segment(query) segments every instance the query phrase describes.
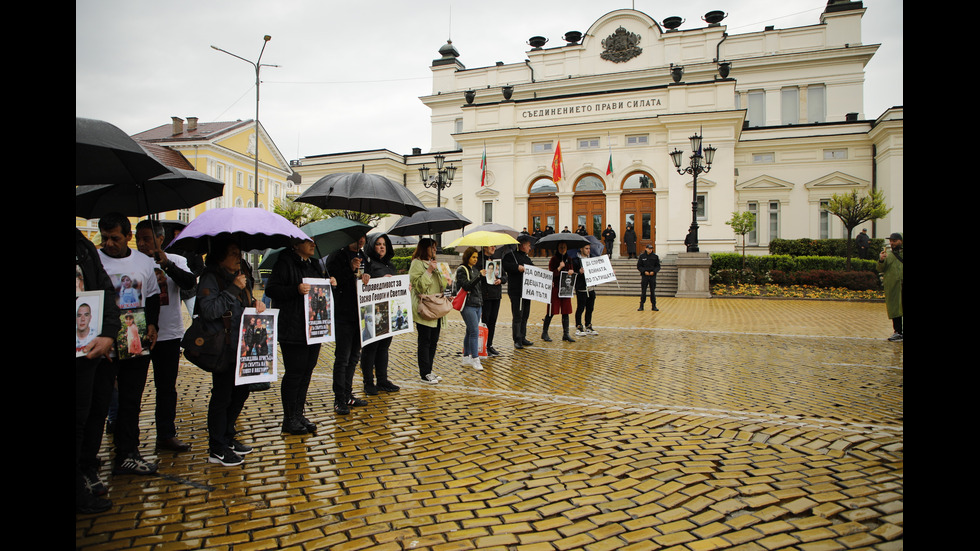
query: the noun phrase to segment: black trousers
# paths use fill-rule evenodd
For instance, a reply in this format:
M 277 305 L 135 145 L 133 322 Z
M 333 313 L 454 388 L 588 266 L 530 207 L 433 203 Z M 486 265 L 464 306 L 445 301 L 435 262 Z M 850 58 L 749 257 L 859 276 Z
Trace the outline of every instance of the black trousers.
M 432 370 L 435 355 L 441 329 L 441 318 L 437 323 L 435 327 L 431 327 L 421 324 L 414 324 L 417 332 L 418 354 L 418 364 L 420 377 L 424 379 Z
M 392 338 L 386 338 L 368 344 L 363 347 L 360 360 L 363 379 L 365 386 L 374 386 L 376 382 L 380 384 L 388 381 L 388 373 L 389 351 Z
M 641 278 L 641 296 L 640 303 L 641 307 L 645 303 L 646 297 L 646 293 L 648 286 L 650 291 L 651 305 L 656 308 L 656 297 L 655 293 L 656 283 L 656 276 L 651 276 L 643 275 Z
M 347 402 L 353 395 L 352 388 L 354 375 L 360 356 L 361 351 L 359 323 L 355 320 L 337 320 L 335 324 L 336 329 L 335 354 L 335 359 L 333 367 L 333 390 L 335 403 Z
M 180 354 L 180 338 L 166 341 L 157 341 L 151 353 L 153 371 L 156 394 L 155 416 L 157 439 L 163 439 L 176 436 L 175 420 L 178 395 L 176 388 Z
M 96 369 L 101 359 L 76 358 L 75 377 L 76 404 L 75 427 L 76 438 L 75 469 L 76 501 L 84 496 L 86 491 L 81 477 L 82 471 L 82 451 L 89 414 L 91 407 Z M 100 433 L 99 440 L 101 443 L 101 434 L 104 422 L 97 427 Z
M 222 373 L 212 373 L 212 391 L 208 409 L 207 421 L 209 436 L 209 445 L 212 450 L 220 451 L 230 446 L 236 432 L 235 425 L 239 416 L 250 393 L 248 385 L 235 386 L 235 371 L 234 367 Z
M 512 336 L 515 343 L 522 342 L 526 337 L 526 329 L 530 311 L 530 305 L 531 301 L 527 299 L 522 299 L 520 295 L 509 293 L 508 295 L 510 299 L 512 315 Z
M 588 291 L 576 291 L 577 302 L 576 300 L 575 322 L 576 326 L 582 325 L 582 314 L 585 313 L 585 325 L 590 326 L 591 324 L 596 296 L 595 291 L 590 290 Z
M 486 344 L 487 347 L 492 347 L 496 323 L 498 317 L 501 299 L 484 299 L 482 308 L 481 321 L 488 327 L 488 334 Z
M 281 383 L 281 397 L 284 413 L 288 417 L 293 413 L 301 412 L 305 403 L 312 375 L 317 363 L 321 344 L 289 343 L 279 342 L 282 353 L 284 373 Z
M 93 382 L 92 400 L 85 426 L 81 456 L 82 468 L 98 468 L 98 454 L 101 447 L 106 419 L 112 395 L 114 383 L 118 390 L 118 409 L 114 439 L 116 460 L 119 461 L 130 453 L 138 451 L 139 445 L 139 420 L 142 396 L 151 359 L 149 355 L 125 360 L 101 361 L 97 365 Z

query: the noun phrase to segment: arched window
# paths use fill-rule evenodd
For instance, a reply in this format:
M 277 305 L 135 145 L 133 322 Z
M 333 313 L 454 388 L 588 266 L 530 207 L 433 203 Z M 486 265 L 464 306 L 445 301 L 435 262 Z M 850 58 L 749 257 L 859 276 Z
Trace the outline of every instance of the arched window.
M 531 194 L 553 193 L 557 193 L 558 191 L 557 185 L 549 178 L 539 178 L 532 183 L 529 192 Z
M 651 176 L 645 173 L 637 172 L 627 177 L 623 184 L 623 189 L 653 189 L 655 186 L 655 182 Z
M 602 191 L 605 189 L 603 181 L 598 177 L 594 175 L 585 175 L 576 182 L 574 190 L 575 192 L 590 191 Z

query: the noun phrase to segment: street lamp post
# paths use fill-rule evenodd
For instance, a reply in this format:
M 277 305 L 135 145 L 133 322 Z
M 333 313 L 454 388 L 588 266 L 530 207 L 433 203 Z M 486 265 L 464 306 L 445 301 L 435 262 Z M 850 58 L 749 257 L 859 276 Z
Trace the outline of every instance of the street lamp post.
M 254 172 L 254 206 L 259 207 L 259 113 L 260 91 L 260 70 L 262 66 L 271 67 L 279 67 L 278 65 L 270 64 L 261 64 L 261 58 L 267 44 L 271 39 L 271 35 L 265 35 L 263 44 L 258 59 L 254 62 L 232 53 L 212 45 L 211 48 L 242 60 L 253 66 L 255 72 L 256 102 L 255 129 Z
M 679 174 L 691 174 L 693 179 L 692 222 L 690 229 L 691 240 L 687 245 L 687 252 L 699 253 L 697 214 L 698 207 L 697 194 L 697 180 L 700 173 L 709 173 L 716 148 L 709 146 L 704 148 L 702 157 L 702 135 L 695 134 L 689 138 L 693 153 L 690 158 L 689 166 L 682 168 L 683 152 L 675 148 L 669 155 Z
M 446 188 L 451 187 L 457 168 L 453 165 L 445 166 L 445 157 L 441 154 L 434 157 L 436 165 L 437 174 L 430 178 L 429 173 L 429 168 L 423 164 L 418 170 L 424 187 L 429 188 L 436 188 L 437 192 L 437 206 L 441 207 L 441 191 Z M 441 249 L 441 234 L 436 235 L 437 246 Z

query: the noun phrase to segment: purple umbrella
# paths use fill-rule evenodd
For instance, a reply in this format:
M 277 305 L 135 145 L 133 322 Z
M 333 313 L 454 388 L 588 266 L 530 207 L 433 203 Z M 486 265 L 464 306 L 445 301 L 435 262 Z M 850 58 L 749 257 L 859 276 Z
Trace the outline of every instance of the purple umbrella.
M 181 232 L 165 249 L 171 248 L 202 253 L 207 253 L 213 238 L 220 237 L 231 237 L 243 252 L 269 249 L 289 246 L 295 237 L 302 240 L 311 239 L 304 232 L 280 215 L 258 208 L 248 208 L 232 207 L 207 210 L 188 224 Z

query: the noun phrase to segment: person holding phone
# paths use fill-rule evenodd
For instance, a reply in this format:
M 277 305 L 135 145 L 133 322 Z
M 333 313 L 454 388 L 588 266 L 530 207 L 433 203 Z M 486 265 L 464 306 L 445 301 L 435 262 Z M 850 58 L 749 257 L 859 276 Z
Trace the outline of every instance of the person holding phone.
M 892 321 L 894 333 L 887 340 L 894 342 L 903 342 L 904 337 L 903 326 L 903 274 L 904 256 L 903 237 L 901 233 L 892 233 L 889 237 L 889 247 L 880 254 L 876 270 L 883 274 L 883 282 L 887 315 Z

